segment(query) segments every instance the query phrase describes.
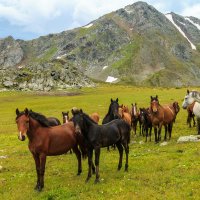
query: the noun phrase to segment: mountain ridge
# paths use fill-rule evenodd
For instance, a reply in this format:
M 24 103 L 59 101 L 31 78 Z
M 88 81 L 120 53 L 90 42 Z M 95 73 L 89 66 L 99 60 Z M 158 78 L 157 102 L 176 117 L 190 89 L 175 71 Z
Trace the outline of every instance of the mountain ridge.
M 107 14 L 81 27 L 55 34 L 51 34 L 27 41 L 19 40 L 15 40 L 11 37 L 0 40 L 0 50 L 4 53 L 0 55 L 0 72 L 4 73 L 0 80 L 0 87 L 21 89 L 48 90 L 61 88 L 89 86 L 93 85 L 91 79 L 102 81 L 106 81 L 109 76 L 116 78 L 115 80 L 135 85 L 177 87 L 194 85 L 200 85 L 200 28 L 200 19 L 193 17 L 184 17 L 173 12 L 169 13 L 175 24 L 170 21 L 167 16 L 157 10 L 152 6 L 144 2 L 138 2 Z M 37 82 L 38 69 L 40 75 L 43 74 L 45 78 L 39 78 L 41 83 L 39 89 L 35 83 L 34 87 L 30 87 L 31 83 Z M 196 50 L 191 48 L 191 43 L 195 46 Z M 185 34 L 185 38 L 180 31 L 180 30 Z M 50 85 L 44 85 L 50 81 Z M 13 79 L 13 72 L 16 76 Z M 8 69 L 10 74 L 8 78 Z M 53 74 L 57 74 L 56 78 Z

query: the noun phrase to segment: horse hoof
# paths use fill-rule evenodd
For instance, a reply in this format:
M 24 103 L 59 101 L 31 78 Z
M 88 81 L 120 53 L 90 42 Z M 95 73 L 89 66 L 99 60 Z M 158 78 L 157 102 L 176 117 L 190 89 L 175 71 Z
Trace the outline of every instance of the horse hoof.
M 95 182 L 94 183 L 96 184 L 100 182 L 99 179 L 95 179 Z
M 89 181 L 90 177 L 86 177 L 88 178 L 84 181 L 87 183 Z
M 120 170 L 122 166 L 118 166 L 118 172 Z

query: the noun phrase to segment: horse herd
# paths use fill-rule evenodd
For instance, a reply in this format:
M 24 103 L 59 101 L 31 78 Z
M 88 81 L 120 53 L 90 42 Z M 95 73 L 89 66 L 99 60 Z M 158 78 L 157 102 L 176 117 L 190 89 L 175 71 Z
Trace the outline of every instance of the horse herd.
M 44 177 L 46 160 L 46 156 L 52 156 L 64 154 L 72 149 L 76 156 L 78 161 L 78 170 L 77 175 L 80 175 L 82 171 L 82 158 L 88 157 L 88 173 L 86 181 L 90 179 L 92 175 L 96 173 L 95 183 L 99 182 L 99 165 L 100 149 L 103 147 L 108 147 L 115 144 L 119 152 L 118 170 L 120 170 L 122 166 L 123 150 L 125 150 L 126 159 L 125 166 L 125 171 L 128 171 L 128 159 L 131 127 L 136 135 L 137 126 L 139 123 L 140 131 L 140 135 L 146 136 L 146 142 L 148 137 L 151 139 L 152 128 L 154 129 L 155 139 L 155 143 L 161 141 L 161 135 L 162 125 L 165 129 L 165 134 L 164 139 L 171 138 L 173 125 L 180 108 L 177 101 L 167 105 L 160 105 L 157 94 L 155 97 L 150 96 L 150 104 L 148 108 L 141 108 L 138 110 L 136 104 L 132 104 L 131 109 L 123 105 L 119 105 L 118 98 L 115 100 L 111 99 L 110 105 L 107 113 L 102 121 L 102 125 L 98 125 L 99 117 L 98 113 L 94 113 L 90 116 L 84 113 L 82 109 L 73 108 L 71 111 L 72 113 L 72 119 L 69 118 L 69 112 L 62 112 L 63 118 L 63 124 L 61 125 L 60 121 L 54 117 L 48 118 L 41 114 L 27 109 L 20 112 L 18 108 L 16 110 L 16 121 L 19 133 L 18 137 L 20 141 L 24 141 L 27 135 L 29 142 L 28 147 L 33 156 L 35 163 L 37 175 L 36 190 L 41 191 L 44 186 Z M 196 104 L 198 95 L 200 93 L 188 92 L 183 103 L 182 107 L 188 110 L 188 122 L 194 114 L 197 116 L 196 108 L 200 109 Z M 94 164 L 93 162 L 93 150 L 95 154 Z M 194 101 L 190 100 L 189 96 L 195 99 Z M 200 106 L 200 97 L 198 103 Z

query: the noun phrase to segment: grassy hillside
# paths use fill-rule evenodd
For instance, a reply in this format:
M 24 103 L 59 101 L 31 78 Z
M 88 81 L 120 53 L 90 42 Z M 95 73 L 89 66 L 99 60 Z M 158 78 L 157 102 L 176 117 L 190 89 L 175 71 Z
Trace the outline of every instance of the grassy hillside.
M 196 143 L 177 144 L 177 140 L 179 136 L 184 135 L 196 134 L 196 128 L 188 128 L 186 121 L 186 111 L 181 109 L 176 121 L 172 134 L 172 138 L 165 147 L 153 142 L 144 143 L 144 137 L 132 135 L 131 139 L 129 159 L 129 171 L 124 173 L 124 167 L 119 173 L 117 170 L 118 156 L 118 152 L 113 150 L 108 153 L 106 149 L 102 149 L 100 157 L 100 176 L 101 182 L 95 185 L 93 176 L 87 185 L 85 181 L 87 174 L 87 160 L 83 161 L 83 172 L 81 176 L 76 176 L 77 166 L 77 161 L 74 154 L 69 154 L 47 158 L 45 178 L 45 189 L 40 193 L 34 191 L 36 176 L 34 161 L 27 147 L 28 140 L 22 142 L 17 139 L 17 128 L 15 122 L 15 108 L 21 109 L 30 108 L 47 116 L 53 116 L 57 117 L 61 120 L 61 112 L 69 110 L 74 106 L 81 108 L 87 113 L 98 112 L 102 119 L 107 112 L 110 101 L 110 98 L 119 98 L 119 103 L 129 105 L 133 102 L 137 102 L 138 107 L 149 107 L 150 95 L 158 95 L 161 104 L 165 104 L 177 100 L 181 106 L 186 90 L 185 88 L 181 89 L 148 88 L 114 85 L 104 85 L 97 88 L 84 88 L 80 90 L 74 90 L 70 91 L 74 96 L 69 96 L 67 91 L 60 91 L 48 93 L 8 92 L 0 92 L 0 108 L 1 112 L 0 119 L 0 156 L 8 156 L 5 158 L 0 157 L 0 164 L 3 168 L 0 172 L 0 199 L 10 199 L 8 200 L 26 199 L 130 199 L 198 199 L 200 194 L 199 190 L 200 168 L 199 152 L 200 144 Z M 164 133 L 162 130 L 162 141 Z

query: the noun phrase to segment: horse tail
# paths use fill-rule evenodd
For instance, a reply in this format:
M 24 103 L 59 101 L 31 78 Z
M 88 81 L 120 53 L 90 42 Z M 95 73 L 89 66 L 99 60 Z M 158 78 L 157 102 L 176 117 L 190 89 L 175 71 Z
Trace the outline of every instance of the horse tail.
M 82 134 L 78 133 L 76 133 L 76 136 L 78 145 L 81 152 L 82 158 L 85 159 L 87 158 L 87 147 L 85 141 L 85 140 Z

